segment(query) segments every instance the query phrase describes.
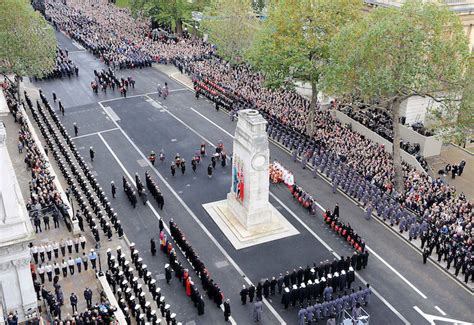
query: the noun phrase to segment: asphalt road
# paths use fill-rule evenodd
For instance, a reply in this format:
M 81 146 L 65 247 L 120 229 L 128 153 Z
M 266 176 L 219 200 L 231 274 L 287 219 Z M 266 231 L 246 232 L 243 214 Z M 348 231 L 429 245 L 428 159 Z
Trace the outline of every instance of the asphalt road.
M 155 69 L 117 71 L 118 76 L 134 76 L 137 88 L 129 91 L 126 99 L 120 98 L 118 92 L 93 94 L 90 88 L 94 70 L 105 67 L 90 54 L 78 48 L 61 33 L 58 38 L 59 43 L 70 50 L 70 55 L 80 69 L 78 78 L 36 82 L 26 87 L 40 87 L 48 95 L 55 91 L 67 109 L 63 122 L 72 134 L 72 123 L 76 121 L 80 130 L 79 137 L 74 140 L 84 157 L 88 157 L 88 146 L 94 146 L 97 158 L 91 165 L 102 187 L 108 191 L 111 179 L 120 185 L 122 175 L 138 172 L 143 180 L 145 170 L 150 170 L 165 195 L 165 207 L 162 211 L 141 205 L 133 210 L 122 192 L 113 202 L 114 209 L 118 212 L 128 238 L 136 243 L 140 251 L 148 251 L 149 239 L 157 236 L 157 213 L 167 221 L 174 218 L 205 263 L 226 297 L 231 299 L 233 319 L 240 324 L 250 323 L 252 315 L 252 306 L 240 306 L 238 293 L 241 286 L 297 267 L 332 258 L 333 253 L 344 257 L 353 251 L 325 226 L 320 216 L 311 217 L 293 201 L 285 187 L 271 185 L 271 203 L 300 231 L 299 235 L 236 251 L 203 209 L 201 204 L 223 199 L 230 188 L 230 167 L 217 167 L 213 179 L 208 179 L 206 171 L 208 159 L 199 166 L 196 174 L 192 173 L 190 159 L 203 140 L 212 143 L 223 142 L 230 154 L 232 146 L 232 135 L 236 124 L 224 113 L 215 111 L 212 104 L 203 99 L 196 100 L 193 93 Z M 420 254 L 385 226 L 374 219 L 368 221 L 364 219 L 364 212 L 349 199 L 339 193 L 333 195 L 331 186 L 320 178 L 313 179 L 310 172 L 293 163 L 287 153 L 279 147 L 270 145 L 271 157 L 294 171 L 296 181 L 312 194 L 322 207 L 332 208 L 338 201 L 342 218 L 348 221 L 367 242 L 371 254 L 368 268 L 358 274 L 362 279 L 370 283 L 377 293 L 367 308 L 373 324 L 425 324 L 429 323 L 420 313 L 466 321 L 474 319 L 472 295 L 432 264 L 423 265 Z M 206 324 L 223 322 L 222 313 L 206 298 L 206 315 L 199 316 L 182 289 L 176 282 L 167 287 L 162 278 L 165 257 L 159 254 L 153 258 L 149 255 L 145 260 L 154 273 L 171 304 L 180 306 L 178 319 L 186 323 Z M 264 324 L 274 324 L 283 321 L 295 325 L 297 310 L 283 310 L 276 295 L 264 308 Z M 170 173 L 170 160 L 177 152 L 188 161 L 186 175 L 179 173 L 173 178 Z M 151 149 L 157 152 L 163 148 L 167 156 L 166 161 L 151 168 L 145 158 Z M 156 83 L 163 84 L 167 81 L 172 92 L 166 101 L 156 96 Z M 359 278 L 355 286 L 362 285 Z

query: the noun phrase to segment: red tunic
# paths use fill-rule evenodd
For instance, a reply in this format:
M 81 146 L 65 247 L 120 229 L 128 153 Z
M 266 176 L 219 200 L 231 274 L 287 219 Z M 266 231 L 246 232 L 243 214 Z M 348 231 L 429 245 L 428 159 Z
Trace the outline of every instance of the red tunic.
M 191 296 L 191 284 L 189 278 L 189 276 L 186 280 L 186 294 L 187 296 Z

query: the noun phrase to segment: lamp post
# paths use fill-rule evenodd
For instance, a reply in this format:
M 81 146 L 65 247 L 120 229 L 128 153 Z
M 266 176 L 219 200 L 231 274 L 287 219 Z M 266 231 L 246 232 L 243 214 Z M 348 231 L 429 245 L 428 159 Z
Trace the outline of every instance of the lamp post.
M 101 262 L 101 258 L 100 251 L 101 245 L 100 241 L 97 241 L 95 247 L 97 251 L 98 260 L 99 264 L 99 275 L 103 275 L 102 271 Z
M 75 220 L 75 212 L 73 200 L 71 196 L 72 192 L 73 192 L 72 187 L 75 185 L 71 185 L 67 190 L 68 194 L 67 195 L 68 200 L 71 206 L 72 212 L 72 220 Z

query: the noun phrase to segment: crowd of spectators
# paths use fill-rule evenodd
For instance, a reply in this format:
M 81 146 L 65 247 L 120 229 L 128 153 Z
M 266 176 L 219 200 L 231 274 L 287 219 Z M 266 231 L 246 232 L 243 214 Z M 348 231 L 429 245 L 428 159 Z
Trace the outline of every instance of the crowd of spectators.
M 108 10 L 101 10 L 97 7 L 87 5 L 83 5 L 82 1 L 69 1 L 67 6 L 61 2 L 57 1 L 48 4 L 46 8 L 46 18 L 53 23 L 54 27 L 64 32 L 94 54 L 100 57 L 106 64 L 116 68 L 122 68 L 145 67 L 151 65 L 151 57 L 142 50 L 143 44 L 135 44 L 134 41 L 147 33 L 148 23 L 142 20 L 134 20 L 126 11 L 113 6 L 104 4 Z
M 337 109 L 344 113 L 356 121 L 367 127 L 389 141 L 393 143 L 393 121 L 391 116 L 386 110 L 368 105 L 362 104 L 357 105 L 353 104 L 347 104 L 345 105 L 337 105 Z M 416 143 L 411 143 L 402 139 L 400 142 L 400 147 L 408 153 L 415 156 L 415 157 L 427 171 L 427 165 L 420 151 L 420 144 Z M 419 128 L 414 128 L 414 130 L 428 136 L 430 133 L 423 127 Z
M 29 183 L 30 195 L 27 202 L 26 207 L 35 226 L 36 232 L 41 231 L 41 215 L 43 218 L 45 229 L 49 229 L 49 215 L 51 211 L 55 226 L 60 213 L 66 216 L 67 212 L 67 207 L 64 203 L 54 181 L 55 176 L 50 174 L 50 163 L 46 157 L 40 150 L 32 136 L 29 127 L 16 99 L 15 98 L 15 89 L 11 87 L 4 91 L 8 107 L 16 122 L 20 124 L 18 136 L 18 145 L 19 153 L 24 155 L 24 161 L 28 170 L 31 172 L 31 180 Z

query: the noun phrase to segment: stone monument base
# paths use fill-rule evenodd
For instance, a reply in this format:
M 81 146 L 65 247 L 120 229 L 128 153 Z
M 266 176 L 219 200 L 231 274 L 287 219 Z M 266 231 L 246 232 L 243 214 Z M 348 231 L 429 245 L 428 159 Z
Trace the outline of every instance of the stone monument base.
M 204 208 L 232 244 L 237 250 L 284 238 L 299 234 L 299 231 L 275 208 L 270 203 L 271 220 L 270 222 L 254 226 L 247 229 L 243 226 L 236 216 L 229 210 L 227 199 L 219 201 L 203 204 Z

